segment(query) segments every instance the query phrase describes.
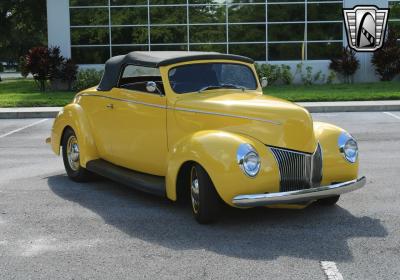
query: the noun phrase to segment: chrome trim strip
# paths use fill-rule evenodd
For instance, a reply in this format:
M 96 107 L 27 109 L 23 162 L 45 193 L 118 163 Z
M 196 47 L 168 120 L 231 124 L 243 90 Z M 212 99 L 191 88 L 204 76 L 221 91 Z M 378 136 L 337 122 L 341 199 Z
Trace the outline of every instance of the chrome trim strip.
M 251 120 L 264 122 L 273 124 L 278 125 L 282 125 L 282 123 L 281 122 L 264 119 L 258 118 L 249 117 L 231 114 L 221 113 L 205 111 L 202 110 L 188 109 L 177 107 L 173 108 L 169 108 L 167 109 L 172 109 L 178 111 L 188 112 L 204 114 L 210 115 L 214 115 L 221 116 L 237 118 Z
M 84 94 L 80 94 L 80 96 L 89 96 L 100 97 L 109 99 L 113 100 L 122 101 L 130 103 L 138 104 L 147 106 L 152 107 L 164 109 L 167 109 L 167 106 L 165 105 L 161 105 L 149 103 L 138 101 L 126 99 L 117 98 L 108 96 L 100 95 L 96 94 L 92 94 L 82 93 Z
M 237 115 L 213 112 L 198 110 L 181 108 L 179 107 L 174 108 L 165 106 L 166 105 L 161 105 L 131 100 L 118 98 L 107 96 L 96 94 L 82 93 L 84 94 L 80 94 L 80 96 L 92 96 L 106 98 L 114 100 L 123 101 L 125 102 L 138 104 L 152 107 L 178 111 L 189 112 L 204 114 L 229 117 L 244 119 L 258 121 L 269 123 L 276 125 L 282 125 L 282 123 L 281 122 L 264 119 L 259 118 L 255 118 Z
M 248 207 L 265 206 L 277 204 L 295 203 L 315 200 L 332 196 L 343 194 L 349 192 L 354 191 L 363 187 L 366 183 L 366 177 L 361 177 L 361 178 L 341 183 L 325 186 L 314 188 L 295 191 L 261 194 L 239 195 L 233 198 L 232 202 L 235 206 L 242 207 Z

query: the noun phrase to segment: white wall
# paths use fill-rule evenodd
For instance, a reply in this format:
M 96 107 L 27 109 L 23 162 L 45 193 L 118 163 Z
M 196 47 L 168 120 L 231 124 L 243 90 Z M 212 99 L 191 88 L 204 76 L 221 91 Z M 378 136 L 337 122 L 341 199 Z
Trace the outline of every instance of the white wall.
M 61 54 L 65 57 L 70 58 L 71 56 L 70 26 L 69 0 L 47 0 L 47 10 L 48 32 L 48 46 L 59 46 L 61 50 Z

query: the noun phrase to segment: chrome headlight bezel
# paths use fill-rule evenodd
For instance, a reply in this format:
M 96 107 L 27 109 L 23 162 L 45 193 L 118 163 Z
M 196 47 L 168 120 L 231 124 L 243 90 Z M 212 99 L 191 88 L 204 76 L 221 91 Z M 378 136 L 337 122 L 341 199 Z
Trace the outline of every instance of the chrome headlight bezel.
M 357 161 L 359 152 L 358 151 L 358 147 L 357 142 L 354 137 L 352 137 L 349 133 L 345 132 L 342 132 L 339 137 L 338 142 L 339 151 L 348 162 L 352 163 L 356 163 Z
M 253 178 L 257 176 L 261 168 L 261 163 L 260 158 L 256 150 L 252 145 L 246 143 L 240 145 L 237 151 L 237 162 L 240 168 L 244 173 L 246 175 L 251 178 Z

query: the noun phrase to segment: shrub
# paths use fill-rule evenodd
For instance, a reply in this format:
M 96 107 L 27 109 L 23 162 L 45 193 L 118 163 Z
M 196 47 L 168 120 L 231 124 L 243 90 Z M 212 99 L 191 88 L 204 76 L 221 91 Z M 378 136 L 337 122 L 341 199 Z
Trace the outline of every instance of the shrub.
M 4 72 L 4 67 L 1 61 L 0 63 L 0 73 Z
M 266 77 L 268 80 L 268 84 L 271 85 L 278 83 L 276 82 L 281 82 L 285 84 L 291 84 L 293 81 L 293 75 L 292 75 L 290 66 L 286 65 L 258 64 L 256 64 L 256 70 L 259 77 L 259 78 Z
M 281 78 L 283 82 L 283 83 L 288 85 L 292 84 L 293 80 L 293 75 L 291 71 L 291 67 L 288 65 L 286 65 L 282 64 L 281 67 L 282 71 L 281 72 Z
M 353 77 L 359 67 L 359 61 L 355 55 L 355 51 L 354 51 L 348 47 L 344 47 L 342 50 L 340 57 L 331 59 L 331 64 L 330 62 L 329 68 L 342 76 L 343 76 L 345 82 L 348 83 L 352 83 L 353 81 Z
M 329 74 L 326 81 L 327 84 L 333 84 L 336 79 L 336 72 L 332 71 L 329 71 Z
M 24 68 L 20 71 L 26 75 L 32 72 L 33 78 L 39 83 L 40 91 L 45 91 L 46 81 L 48 80 L 50 73 L 50 56 L 49 49 L 45 47 L 36 47 L 29 50 L 27 55 L 25 57 Z
M 77 80 L 78 66 L 70 59 L 65 59 L 61 65 L 60 72 L 61 80 L 67 83 L 68 85 L 68 90 L 72 90 L 72 86 L 73 82 Z
M 20 58 L 19 65 L 22 76 L 26 77 L 30 72 L 33 77 L 38 83 L 41 91 L 45 91 L 46 83 L 48 80 L 53 81 L 65 81 L 68 85 L 68 89 L 71 89 L 73 81 L 75 80 L 78 67 L 72 61 L 61 56 L 60 49 L 59 47 L 53 47 L 49 48 L 43 47 L 37 47 L 29 50 L 28 54 L 25 56 Z
M 400 47 L 397 41 L 399 34 L 395 30 L 391 29 L 388 33 L 386 40 L 382 48 L 374 52 L 371 62 L 375 67 L 376 72 L 380 77 L 381 81 L 389 81 L 393 79 L 396 75 L 400 74 Z
M 76 81 L 74 85 L 74 90 L 79 91 L 86 89 L 93 86 L 98 85 L 100 81 L 104 71 L 98 71 L 94 69 L 84 69 L 86 70 L 82 70 L 78 71 L 77 77 Z

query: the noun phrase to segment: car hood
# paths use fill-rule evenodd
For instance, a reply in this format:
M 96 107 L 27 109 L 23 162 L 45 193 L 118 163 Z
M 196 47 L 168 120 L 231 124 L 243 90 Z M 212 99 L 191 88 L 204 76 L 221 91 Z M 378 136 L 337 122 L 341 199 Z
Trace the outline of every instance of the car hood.
M 257 139 L 267 145 L 296 150 L 311 153 L 315 151 L 317 143 L 314 135 L 312 118 L 308 111 L 302 107 L 290 102 L 258 93 L 253 92 L 251 93 L 217 90 L 202 93 L 186 94 L 179 97 L 174 106 L 176 122 L 181 130 L 193 130 L 216 129 L 228 131 L 243 134 Z

